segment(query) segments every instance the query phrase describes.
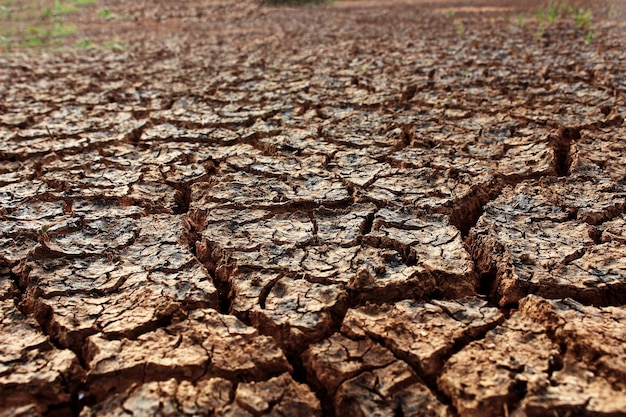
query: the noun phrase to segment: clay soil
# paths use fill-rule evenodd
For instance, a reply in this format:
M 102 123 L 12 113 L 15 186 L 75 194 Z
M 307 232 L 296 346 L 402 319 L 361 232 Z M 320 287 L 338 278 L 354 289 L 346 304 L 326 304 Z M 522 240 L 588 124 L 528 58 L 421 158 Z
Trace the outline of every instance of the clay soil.
M 546 416 L 626 416 L 626 63 L 623 1 L 577 5 L 551 22 L 537 13 L 546 3 L 506 1 L 358 1 L 303 7 L 272 7 L 250 1 L 110 1 L 106 5 L 121 18 L 103 21 L 93 12 L 104 4 L 92 4 L 73 16 L 79 32 L 61 51 L 14 52 L 0 58 L 0 416 Z M 82 49 L 71 46 L 84 36 L 99 45 L 114 37 L 122 47 Z M 592 8 L 591 27 L 586 26 L 576 7 Z

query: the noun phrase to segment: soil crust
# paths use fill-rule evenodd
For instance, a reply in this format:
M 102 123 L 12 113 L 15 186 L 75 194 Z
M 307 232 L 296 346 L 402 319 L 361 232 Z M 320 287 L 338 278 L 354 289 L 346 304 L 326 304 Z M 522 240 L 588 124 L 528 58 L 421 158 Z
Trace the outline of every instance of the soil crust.
M 482 416 L 626 416 L 626 66 L 623 5 L 619 1 L 563 6 L 554 16 L 544 2 L 481 1 L 350 1 L 297 7 L 246 1 L 127 2 L 112 0 L 105 5 L 117 16 L 104 23 L 95 3 L 72 15 L 81 34 L 98 44 L 113 35 L 124 48 L 64 48 L 60 51 L 15 52 L 0 56 L 0 415 L 9 416 Z

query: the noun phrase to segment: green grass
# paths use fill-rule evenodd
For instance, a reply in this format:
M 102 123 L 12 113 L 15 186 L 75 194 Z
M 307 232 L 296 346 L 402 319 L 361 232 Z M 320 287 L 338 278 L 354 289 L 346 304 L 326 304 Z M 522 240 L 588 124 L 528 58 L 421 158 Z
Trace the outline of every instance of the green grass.
M 561 16 L 561 14 L 562 6 L 560 1 L 551 1 L 548 5 L 546 10 L 546 14 L 548 22 L 551 24 L 555 23 Z
M 75 47 L 79 49 L 97 49 L 101 50 L 122 51 L 126 50 L 131 46 L 127 43 L 122 43 L 116 36 L 114 39 L 105 41 L 99 44 L 92 41 L 89 37 L 86 37 L 81 40 L 75 43 Z
M 538 26 L 537 30 L 535 33 L 535 40 L 538 41 L 539 41 L 544 38 L 543 37 L 545 32 L 545 24 L 544 22 L 540 22 Z
M 76 42 L 75 46 L 80 49 L 88 49 L 94 47 L 94 45 L 89 37 L 85 37 L 80 41 Z
M 70 44 L 70 37 L 78 33 L 76 26 L 71 23 L 74 14 L 78 13 L 87 6 L 96 4 L 98 0 L 0 0 L 0 52 L 10 53 L 19 50 L 31 49 L 36 50 L 51 50 L 63 47 L 73 47 L 82 49 L 96 47 L 118 50 L 126 49 L 128 45 L 123 45 L 117 40 L 112 40 L 108 44 L 96 45 L 88 38 L 79 39 Z M 109 7 L 102 7 L 97 13 L 99 17 L 105 20 L 110 20 L 119 18 Z
M 535 33 L 535 38 L 538 42 L 543 38 L 546 31 L 551 26 L 562 20 L 569 22 L 573 21 L 576 27 L 581 32 L 581 37 L 587 46 L 592 42 L 594 37 L 592 29 L 592 16 L 590 8 L 577 7 L 571 4 L 567 5 L 561 0 L 550 0 L 545 6 L 537 10 L 535 14 L 537 22 L 537 29 Z M 524 26 L 523 16 L 518 17 L 518 23 L 520 27 Z
M 460 22 L 456 22 L 455 25 L 456 31 L 459 36 L 463 36 L 464 35 L 466 31 L 465 26 Z
M 95 0 L 53 0 L 53 4 L 49 7 L 43 8 L 43 14 L 56 16 L 78 12 L 82 7 L 93 4 L 97 1 Z
M 117 51 L 123 51 L 129 48 L 129 43 L 122 43 L 117 37 L 112 40 L 106 41 L 100 44 L 94 42 L 88 37 L 86 37 L 81 40 L 75 43 L 75 47 L 79 49 L 95 49 Z
M 4 29 L 2 33 L 2 45 L 5 50 L 16 48 L 28 48 L 60 45 L 62 38 L 76 33 L 76 27 L 65 20 L 64 16 L 79 11 L 77 3 L 84 0 L 50 0 L 37 2 L 25 0 L 2 0 L 2 6 L 0 6 L 0 23 Z
M 102 46 L 106 49 L 109 49 L 115 51 L 121 51 L 126 50 L 130 47 L 128 43 L 122 43 L 116 36 L 114 39 L 109 41 L 105 41 Z
M 64 24 L 60 22 L 55 22 L 51 28 L 44 28 L 36 26 L 30 26 L 22 32 L 21 41 L 18 45 L 25 48 L 40 47 L 47 45 L 61 46 L 61 38 L 76 33 L 76 27 L 70 24 Z
M 104 19 L 108 19 L 112 17 L 113 14 L 110 8 L 109 7 L 105 7 L 99 11 L 97 12 L 98 16 Z
M 106 6 L 104 8 L 100 9 L 97 13 L 97 14 L 101 19 L 106 20 L 113 20 L 121 18 L 118 14 L 114 13 L 112 9 Z
M 575 12 L 574 17 L 578 29 L 586 31 L 591 31 L 591 10 L 582 8 L 577 8 Z

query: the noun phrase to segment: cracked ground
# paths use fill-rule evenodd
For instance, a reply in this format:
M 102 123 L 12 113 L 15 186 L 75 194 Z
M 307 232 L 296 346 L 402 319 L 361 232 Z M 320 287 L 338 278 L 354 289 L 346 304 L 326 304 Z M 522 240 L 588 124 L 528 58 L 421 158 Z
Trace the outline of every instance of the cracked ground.
M 592 42 L 570 14 L 544 27 L 533 12 L 544 3 L 486 0 L 482 2 L 362 1 L 301 8 L 271 7 L 250 1 L 112 2 L 106 4 L 127 18 L 102 25 L 81 13 L 78 24 L 95 41 L 111 30 L 131 47 L 123 50 L 94 49 L 0 56 L 0 417 L 8 416 L 535 416 L 626 416 L 626 66 L 624 2 L 595 3 Z

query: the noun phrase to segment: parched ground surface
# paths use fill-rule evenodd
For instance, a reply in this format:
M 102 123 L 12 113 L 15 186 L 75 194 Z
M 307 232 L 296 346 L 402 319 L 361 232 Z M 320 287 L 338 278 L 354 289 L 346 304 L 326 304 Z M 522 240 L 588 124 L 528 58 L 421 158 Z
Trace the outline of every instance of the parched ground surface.
M 124 51 L 89 50 L 0 56 L 0 416 L 144 416 L 197 415 L 244 416 L 626 416 L 626 80 L 625 28 L 622 1 L 593 6 L 593 42 L 570 14 L 541 29 L 534 12 L 542 3 L 526 4 L 523 11 L 513 2 L 343 2 L 316 8 L 270 8 L 252 2 L 189 1 L 107 2 L 127 19 L 103 24 L 78 16 L 79 27 L 95 40 L 114 32 L 131 47 Z

